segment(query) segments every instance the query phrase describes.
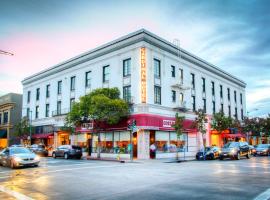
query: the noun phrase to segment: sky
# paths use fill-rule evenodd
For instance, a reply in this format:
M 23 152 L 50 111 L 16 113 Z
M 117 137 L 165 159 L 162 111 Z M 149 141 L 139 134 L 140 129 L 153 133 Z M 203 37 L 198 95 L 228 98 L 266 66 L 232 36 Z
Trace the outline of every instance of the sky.
M 266 0 L 222 0 L 155 0 L 142 1 L 76 0 L 0 0 L 0 50 L 11 52 L 14 56 L 0 54 L 0 95 L 10 92 L 22 93 L 22 87 L 21 82 L 24 78 L 98 46 L 142 28 L 146 29 L 171 42 L 175 39 L 180 40 L 181 47 L 234 75 L 247 83 L 246 93 L 247 105 L 247 110 L 250 116 L 265 116 L 270 110 L 270 1 Z

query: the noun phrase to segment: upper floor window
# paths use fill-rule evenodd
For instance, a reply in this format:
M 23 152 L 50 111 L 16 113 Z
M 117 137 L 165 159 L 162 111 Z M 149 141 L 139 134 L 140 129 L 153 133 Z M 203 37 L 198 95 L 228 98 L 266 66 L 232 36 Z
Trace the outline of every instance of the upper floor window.
M 160 60 L 156 59 L 154 59 L 154 74 L 155 78 L 160 78 L 161 73 L 161 69 Z
M 47 85 L 46 88 L 46 98 L 49 98 L 50 96 L 50 85 Z
M 231 116 L 231 106 L 228 106 L 228 114 L 230 118 Z
M 221 108 L 220 109 L 221 113 L 224 113 L 224 106 L 222 102 L 221 104 Z
M 205 78 L 202 77 L 202 91 L 205 92 L 206 91 L 205 82 Z
M 0 113 L 0 126 L 2 123 L 2 113 Z
M 3 121 L 4 124 L 7 124 L 9 120 L 9 113 L 8 112 L 4 112 Z
M 234 91 L 234 101 L 237 102 L 237 98 L 236 91 Z
M 154 86 L 154 103 L 157 104 L 161 104 L 161 87 L 157 86 Z
M 179 70 L 180 74 L 180 83 L 183 84 L 183 69 L 180 68 Z
M 203 99 L 203 110 L 205 114 L 206 112 L 206 99 Z
M 39 101 L 40 97 L 40 88 L 37 88 L 36 91 L 36 101 Z
M 109 65 L 105 66 L 103 68 L 103 82 L 105 82 L 109 81 L 109 76 L 110 72 L 109 69 Z
M 242 108 L 241 110 L 241 120 L 243 120 L 244 119 L 243 110 Z
M 180 103 L 183 103 L 184 101 L 184 94 L 181 92 L 179 97 Z
M 46 108 L 45 113 L 45 117 L 49 117 L 49 112 L 50 108 L 49 110 L 50 105 L 48 104 L 46 104 L 46 106 L 45 110 Z
M 176 91 L 174 90 L 170 91 L 172 92 L 172 102 L 176 102 Z
M 196 101 L 195 96 L 192 96 L 192 111 L 195 112 L 196 110 Z
M 175 77 L 175 66 L 171 65 L 171 76 L 174 77 Z
M 212 80 L 211 84 L 212 86 L 212 94 L 214 97 L 215 93 L 215 84 Z
M 242 93 L 240 93 L 240 100 L 241 106 L 243 104 L 242 95 Z
M 237 107 L 235 107 L 235 119 L 238 119 L 238 116 Z
M 220 98 L 223 98 L 223 87 L 224 86 L 220 85 Z
M 27 94 L 27 103 L 30 103 L 31 93 L 31 91 L 28 91 Z
M 230 101 L 230 88 L 227 88 L 228 101 Z
M 38 119 L 39 117 L 39 106 L 36 106 L 35 118 Z
M 74 75 L 72 78 L 71 76 L 70 83 L 70 90 L 73 91 L 75 90 L 75 78 L 76 78 Z
M 61 113 L 61 101 L 57 101 L 57 115 L 60 115 Z
M 131 58 L 128 59 L 124 60 L 123 61 L 123 75 L 124 77 L 132 75 L 131 74 Z
M 214 115 L 216 112 L 216 108 L 215 101 L 212 101 L 212 111 Z
M 75 98 L 71 98 L 70 101 L 70 110 L 71 110 L 75 102 Z
M 62 81 L 58 81 L 58 85 L 57 92 L 58 95 L 62 94 Z
M 30 119 L 30 108 L 27 108 L 27 114 L 26 112 L 27 119 Z
M 192 89 L 195 89 L 195 74 L 191 73 L 191 83 Z
M 123 87 L 123 99 L 127 102 L 131 102 L 131 86 L 127 86 Z
M 85 73 L 85 87 L 90 87 L 91 85 L 91 71 L 89 71 Z

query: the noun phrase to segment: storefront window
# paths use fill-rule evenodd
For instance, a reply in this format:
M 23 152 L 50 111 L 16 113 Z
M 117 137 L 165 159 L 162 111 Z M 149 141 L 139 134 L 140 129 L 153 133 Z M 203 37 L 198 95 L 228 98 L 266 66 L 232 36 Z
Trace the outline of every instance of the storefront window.
M 100 137 L 101 149 L 101 153 L 113 153 L 113 133 L 111 132 L 107 133 L 100 133 Z
M 94 133 L 92 139 L 92 153 L 98 153 L 97 147 L 98 145 L 98 134 Z
M 116 153 L 125 154 L 130 153 L 128 147 L 128 146 L 130 142 L 130 136 L 129 132 L 114 132 L 114 153 Z
M 176 132 L 170 132 L 156 131 L 156 137 L 157 153 L 167 153 L 180 151 L 184 151 L 184 147 L 186 152 L 187 150 L 187 134 L 185 133 L 182 134 L 178 140 L 177 141 L 177 136 Z

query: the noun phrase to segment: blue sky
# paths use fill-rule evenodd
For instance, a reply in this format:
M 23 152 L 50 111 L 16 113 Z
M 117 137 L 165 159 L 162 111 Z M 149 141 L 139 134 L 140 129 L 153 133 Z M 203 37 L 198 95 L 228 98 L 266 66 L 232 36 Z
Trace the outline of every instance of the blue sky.
M 247 109 L 252 116 L 259 116 L 270 113 L 270 9 L 270 1 L 257 0 L 253 1 L 244 0 L 240 1 L 232 0 L 221 1 L 216 0 L 208 1 L 191 0 L 185 1 L 181 0 L 147 1 L 66 1 L 58 0 L 53 1 L 25 0 L 9 1 L 1 0 L 0 5 L 0 49 L 12 52 L 15 56 L 8 56 L 0 55 L 0 94 L 11 92 L 22 92 L 21 80 L 30 75 L 97 46 L 139 29 L 144 28 L 170 41 L 176 38 L 180 40 L 181 47 L 233 74 L 247 83 L 246 93 L 247 99 Z M 259 111 L 254 111 L 256 107 Z

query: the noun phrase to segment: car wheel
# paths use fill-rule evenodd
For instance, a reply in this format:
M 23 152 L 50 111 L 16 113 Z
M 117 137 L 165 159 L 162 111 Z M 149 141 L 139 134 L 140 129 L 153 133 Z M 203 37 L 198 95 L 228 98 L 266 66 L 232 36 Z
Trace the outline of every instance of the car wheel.
M 34 166 L 34 167 L 38 167 L 38 164 L 37 164 L 35 165 Z
M 13 161 L 11 161 L 10 165 L 11 169 L 15 169 L 16 167 Z
M 80 159 L 81 159 L 81 156 L 75 158 Z
M 246 156 L 247 159 L 250 159 L 251 156 L 249 151 L 248 154 Z
M 66 152 L 64 155 L 64 159 L 68 159 L 68 154 Z
M 238 151 L 236 158 L 238 160 L 240 160 L 240 153 Z
M 224 158 L 220 156 L 219 159 L 219 160 L 223 160 Z
M 56 154 L 54 153 L 52 153 L 52 156 L 55 160 L 56 158 Z

